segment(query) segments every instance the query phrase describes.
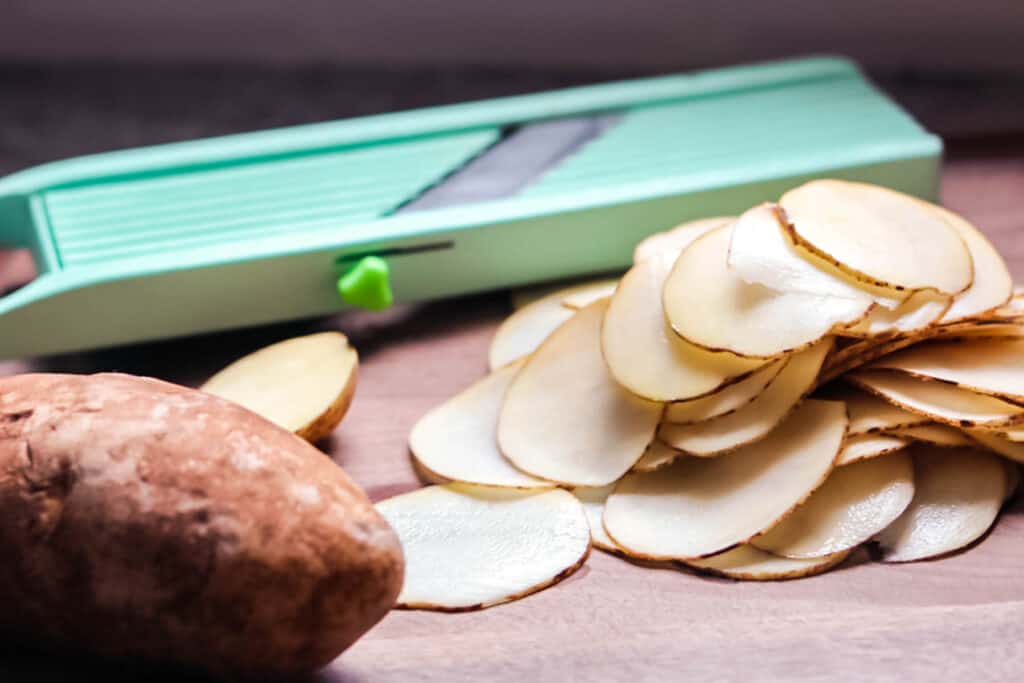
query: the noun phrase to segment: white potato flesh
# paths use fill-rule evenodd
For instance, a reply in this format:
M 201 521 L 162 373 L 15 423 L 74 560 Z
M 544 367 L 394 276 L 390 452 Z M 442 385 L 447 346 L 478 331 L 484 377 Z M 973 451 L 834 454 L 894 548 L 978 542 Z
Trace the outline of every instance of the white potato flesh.
M 929 423 L 928 418 L 908 411 L 879 397 L 844 384 L 837 398 L 846 402 L 850 419 L 848 436 L 888 431 L 894 429 Z
M 526 357 L 535 351 L 550 334 L 573 316 L 574 311 L 562 305 L 563 290 L 559 290 L 535 301 L 517 310 L 502 322 L 491 341 L 488 358 L 489 369 L 493 370 Z
M 639 242 L 634 249 L 633 260 L 634 264 L 656 255 L 671 255 L 673 259 L 688 245 L 711 230 L 731 223 L 736 217 L 711 217 L 681 224 L 670 230 L 654 234 Z
M 620 285 L 610 302 L 602 327 L 602 350 L 610 371 L 617 381 L 634 394 L 654 401 L 669 401 L 693 398 L 713 391 L 735 377 L 746 374 L 764 365 L 765 361 L 743 358 L 729 353 L 713 352 L 686 342 L 673 332 L 664 317 L 661 294 L 665 282 L 674 260 L 657 254 L 636 265 L 623 277 Z
M 824 481 L 840 448 L 846 428 L 845 407 L 842 403 L 810 400 L 803 403 L 789 418 L 766 438 L 726 456 L 711 459 L 681 458 L 670 466 L 650 473 L 630 473 L 621 481 L 606 502 L 604 521 L 607 532 L 629 555 L 650 559 L 684 559 L 710 556 L 745 542 L 779 521 Z
M 973 265 L 970 252 L 957 231 L 937 212 L 928 205 L 910 196 L 877 186 L 836 180 L 815 180 L 788 192 L 779 201 L 785 212 L 792 239 L 858 279 L 885 287 L 909 290 L 933 289 L 942 294 L 957 294 L 967 289 L 973 282 Z
M 836 297 L 874 304 L 874 298 L 853 280 L 819 268 L 802 254 L 786 234 L 778 205 L 767 203 L 755 207 L 742 214 L 731 228 L 731 239 L 727 263 L 748 284 L 758 284 L 779 292 L 798 292 Z M 892 308 L 899 305 L 899 299 L 886 298 L 885 303 Z
M 981 445 L 990 450 L 1017 463 L 1024 463 L 1024 443 L 1011 441 L 997 434 L 983 430 L 973 429 L 968 432 L 970 436 Z
M 951 306 L 942 317 L 941 324 L 948 324 L 964 320 L 984 314 L 1005 304 L 1012 295 L 1013 281 L 1004 260 L 988 239 L 976 228 L 962 217 L 941 207 L 932 206 L 956 230 L 967 247 L 972 259 L 974 277 L 971 286 L 956 296 Z
M 748 404 L 760 395 L 778 376 L 790 358 L 784 357 L 772 362 L 739 381 L 728 385 L 708 395 L 693 399 L 671 403 L 666 407 L 665 420 L 677 424 L 690 424 L 700 422 L 731 413 Z
M 582 504 L 587 517 L 591 532 L 591 540 L 594 547 L 610 552 L 617 553 L 622 552 L 606 532 L 603 525 L 603 513 L 606 500 L 614 488 L 614 484 L 602 487 L 578 487 L 573 489 L 573 493 Z
M 915 449 L 914 462 L 915 494 L 909 506 L 900 517 L 877 537 L 882 553 L 882 560 L 888 562 L 909 562 L 943 555 L 966 547 L 982 536 L 995 521 L 1007 490 L 1007 473 L 999 459 L 985 452 L 962 449 Z
M 418 464 L 429 472 L 449 480 L 484 485 L 523 488 L 550 488 L 555 484 L 539 479 L 517 469 L 504 457 L 498 448 L 497 435 L 498 418 L 508 387 L 524 362 L 518 361 L 502 367 L 475 383 L 458 395 L 427 413 L 415 425 L 410 436 L 410 449 Z
M 853 548 L 865 542 L 890 525 L 909 505 L 914 494 L 913 464 L 909 453 L 900 452 L 836 468 L 821 487 L 778 524 L 751 542 L 757 547 L 774 554 L 794 558 L 824 557 Z
M 872 309 L 864 320 L 843 330 L 841 334 L 848 336 L 870 337 L 894 334 L 907 334 L 924 330 L 937 323 L 951 306 L 953 298 L 930 290 L 922 290 L 913 293 L 909 298 L 894 309 L 879 307 Z
M 890 370 L 861 371 L 847 376 L 850 381 L 909 411 L 925 416 L 934 421 L 962 428 L 981 426 L 989 428 L 1014 425 L 1024 420 L 1024 408 L 993 397 L 975 393 L 943 382 L 922 380 L 904 373 Z
M 836 328 L 851 324 L 863 318 L 873 305 L 870 299 L 859 300 L 798 292 L 781 293 L 760 285 L 750 285 L 730 269 L 726 261 L 730 242 L 730 230 L 726 227 L 713 230 L 694 242 L 681 253 L 665 283 L 663 294 L 664 313 L 675 332 L 691 343 L 713 350 L 723 350 L 750 357 L 773 358 L 804 348 L 828 335 Z
M 871 433 L 848 436 L 837 458 L 836 466 L 842 466 L 865 460 L 872 459 L 899 451 L 909 446 L 909 440 L 893 436 Z
M 450 484 L 428 487 L 379 502 L 376 507 L 399 536 L 405 558 L 405 580 L 396 604 L 400 607 L 452 611 L 480 609 L 518 599 L 558 582 L 583 565 L 591 545 L 591 532 L 583 506 L 571 493 L 560 489 L 540 492 Z
M 796 559 L 781 557 L 764 551 L 750 545 L 742 545 L 717 555 L 702 559 L 685 560 L 685 565 L 708 573 L 739 580 L 766 581 L 804 578 L 822 573 L 836 566 L 848 557 L 850 551 L 840 552 L 829 556 L 806 559 Z
M 813 387 L 820 368 L 832 344 L 831 338 L 820 342 L 810 348 L 793 355 L 775 380 L 754 400 L 732 413 L 706 421 L 687 425 L 663 423 L 658 431 L 659 439 L 671 446 L 692 455 L 704 457 L 716 456 L 763 438 L 774 429 Z
M 661 468 L 669 464 L 679 457 L 684 456 L 682 452 L 656 439 L 647 448 L 642 456 L 633 467 L 631 471 L 640 472 L 651 472 Z
M 939 446 L 945 446 L 950 447 L 971 445 L 971 441 L 960 430 L 947 425 L 936 423 L 909 427 L 896 428 L 886 433 L 898 437 Z
M 614 482 L 634 465 L 651 441 L 663 411 L 662 404 L 645 400 L 630 393 L 615 381 L 608 370 L 601 351 L 601 325 L 608 303 L 602 299 L 584 308 L 548 338 L 526 362 L 509 386 L 499 418 L 498 441 L 501 452 L 519 469 L 541 478 L 573 486 L 602 486 Z
M 1004 338 L 1000 339 L 974 339 L 952 342 L 932 342 L 916 345 L 885 357 L 874 363 L 871 367 L 897 370 L 916 376 L 935 379 L 954 384 L 968 390 L 1010 399 L 1016 401 L 1024 401 L 1024 339 Z
M 1003 438 L 1016 443 L 1024 442 L 1024 427 L 1011 427 L 1009 428 L 997 428 L 992 431 Z
M 261 349 L 236 361 L 213 376 L 200 389 L 238 404 L 284 428 L 312 441 L 326 437 L 339 423 L 348 409 L 356 387 L 358 371 L 358 355 L 344 334 L 336 332 L 323 332 L 290 339 Z
M 564 293 L 562 300 L 562 305 L 573 310 L 579 310 L 600 299 L 612 297 L 620 281 L 616 279 L 605 279 L 574 287 Z

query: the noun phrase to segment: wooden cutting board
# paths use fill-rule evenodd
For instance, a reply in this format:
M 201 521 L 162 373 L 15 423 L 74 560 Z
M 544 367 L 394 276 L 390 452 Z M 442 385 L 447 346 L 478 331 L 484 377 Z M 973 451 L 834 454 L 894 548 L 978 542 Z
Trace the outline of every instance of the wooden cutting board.
M 596 551 L 585 567 L 566 582 L 516 603 L 467 614 L 396 611 L 319 676 L 323 681 L 511 681 L 782 680 L 1007 680 L 1024 671 L 1024 503 L 1008 508 L 994 531 L 969 551 L 938 561 L 901 565 L 877 565 L 861 552 L 839 569 L 821 577 L 782 583 L 736 583 L 673 570 L 644 568 Z M 362 357 L 360 384 L 352 411 L 325 449 L 376 500 L 419 487 L 405 449 L 408 432 L 419 415 L 483 375 L 489 337 L 508 309 L 507 296 L 496 294 L 397 309 L 383 316 L 354 312 L 329 320 L 25 363 L 0 363 L 0 375 L 31 370 L 86 372 L 117 369 L 195 385 L 237 356 L 287 336 L 325 328 L 340 328 L 351 336 Z M 1014 153 L 969 153 L 949 164 L 944 187 L 945 202 L 984 228 L 1010 262 L 1016 278 L 1024 281 L 1024 148 Z M 0 653 L 0 681 L 115 680 L 117 674 L 107 669 L 83 669 L 81 662 Z

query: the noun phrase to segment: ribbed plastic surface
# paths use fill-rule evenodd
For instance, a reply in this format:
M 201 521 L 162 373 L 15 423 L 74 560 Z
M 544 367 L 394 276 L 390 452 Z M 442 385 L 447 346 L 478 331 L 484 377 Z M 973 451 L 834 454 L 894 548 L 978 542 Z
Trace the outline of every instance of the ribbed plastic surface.
M 885 159 L 920 132 L 920 127 L 863 80 L 853 77 L 791 84 L 767 90 L 725 91 L 706 98 L 634 109 L 626 114 L 620 122 L 525 190 L 524 195 L 553 195 L 669 179 L 684 181 L 688 178 L 703 185 L 713 185 L 719 172 L 735 180 L 737 168 L 745 164 L 760 168 L 777 162 L 783 168 L 802 156 L 822 162 L 828 149 L 835 149 L 838 157 L 844 148 L 866 149 L 865 145 L 877 147 L 879 159 Z
M 440 180 L 497 140 L 500 131 L 494 129 L 374 146 L 197 172 L 53 191 L 43 194 L 58 253 L 64 268 L 181 249 L 245 242 L 279 234 L 333 229 L 386 215 Z

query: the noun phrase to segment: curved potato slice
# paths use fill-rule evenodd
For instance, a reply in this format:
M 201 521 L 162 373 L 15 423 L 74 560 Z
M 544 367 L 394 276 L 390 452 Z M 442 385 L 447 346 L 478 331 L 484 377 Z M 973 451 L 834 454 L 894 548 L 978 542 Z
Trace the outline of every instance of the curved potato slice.
M 712 574 L 739 580 L 763 581 L 782 580 L 803 578 L 823 573 L 837 566 L 849 556 L 849 550 L 823 557 L 806 559 L 794 559 L 776 556 L 750 545 L 741 545 L 733 549 L 704 559 L 686 560 L 683 565 Z
M 779 292 L 799 292 L 874 303 L 876 299 L 853 280 L 817 267 L 797 249 L 786 234 L 778 205 L 766 202 L 743 213 L 731 228 L 731 239 L 727 263 L 747 284 L 764 286 Z M 888 308 L 897 308 L 901 302 L 896 291 L 891 296 L 881 298 Z
M 950 307 L 953 301 L 952 296 L 940 294 L 930 290 L 922 290 L 915 292 L 895 309 L 877 307 L 871 310 L 865 319 L 850 327 L 843 329 L 840 333 L 845 336 L 872 337 L 887 335 L 913 333 L 926 329 L 939 321 Z
M 633 259 L 634 265 L 656 255 L 671 255 L 673 259 L 687 246 L 695 240 L 711 230 L 731 223 L 736 217 L 712 217 L 684 223 L 664 232 L 655 233 L 638 243 L 634 249 Z
M 577 487 L 572 491 L 584 508 L 590 528 L 592 545 L 597 548 L 617 554 L 623 554 L 621 550 L 608 535 L 603 526 L 603 511 L 608 496 L 616 486 L 612 484 L 604 487 Z
M 787 192 L 779 202 L 786 214 L 791 239 L 859 280 L 899 290 L 933 289 L 943 294 L 953 295 L 965 291 L 973 282 L 973 264 L 967 247 L 956 230 L 927 204 L 907 195 L 874 185 L 835 180 L 815 180 Z
M 969 222 L 960 216 L 941 207 L 932 206 L 958 233 L 967 247 L 972 259 L 974 278 L 970 287 L 957 295 L 950 307 L 941 318 L 941 324 L 948 324 L 976 317 L 998 308 L 1007 303 L 1012 295 L 1013 281 L 1006 265 L 1000 254 L 983 234 Z
M 884 562 L 906 562 L 930 558 L 961 549 L 981 537 L 995 521 L 1007 490 L 1007 473 L 999 459 L 985 452 L 965 449 L 915 449 L 914 456 L 915 493 L 912 502 L 900 517 L 877 537 Z
M 939 381 L 925 381 L 903 373 L 889 370 L 860 371 L 847 377 L 850 381 L 905 409 L 927 417 L 934 421 L 962 428 L 980 426 L 992 428 L 1017 424 L 1024 420 L 1024 408 L 993 397 L 975 393 Z
M 563 306 L 573 309 L 581 308 L 591 301 L 611 295 L 618 280 L 612 279 L 588 279 L 584 278 L 550 282 L 519 288 L 510 292 L 510 300 L 514 310 L 519 310 L 537 301 L 556 294 L 561 294 L 561 302 Z
M 981 322 L 968 328 L 954 331 L 941 335 L 941 339 L 1003 339 L 1024 337 L 1024 325 L 1018 323 Z
M 651 473 L 632 473 L 623 478 L 606 502 L 604 521 L 607 532 L 628 555 L 649 559 L 679 559 L 698 558 L 716 554 L 746 541 L 779 521 L 824 481 L 840 448 L 846 428 L 845 407 L 842 403 L 810 400 L 803 403 L 789 418 L 766 438 L 726 456 L 711 459 L 681 458 L 670 466 Z
M 669 464 L 678 458 L 686 454 L 667 445 L 659 440 L 655 439 L 648 446 L 644 453 L 631 470 L 635 472 L 652 472 Z
M 404 584 L 397 601 L 399 607 L 448 611 L 463 611 L 481 609 L 521 598 L 560 581 L 582 566 L 590 550 L 591 532 L 583 507 L 571 493 L 560 489 L 538 492 L 450 484 L 424 488 L 379 502 L 376 507 L 395 530 L 402 545 L 406 564 Z
M 895 429 L 925 424 L 929 422 L 928 418 L 912 413 L 877 396 L 843 385 L 843 391 L 836 397 L 846 402 L 850 420 L 848 432 L 848 436 L 889 431 Z
M 739 355 L 763 358 L 774 358 L 806 347 L 828 335 L 836 328 L 851 324 L 863 318 L 873 305 L 869 297 L 859 300 L 804 293 L 780 293 L 762 286 L 746 284 L 726 263 L 731 233 L 727 227 L 713 230 L 694 242 L 681 253 L 665 283 L 663 294 L 664 313 L 675 332 L 689 342 L 713 350 L 727 350 Z
M 878 360 L 870 367 L 898 370 L 914 376 L 934 379 L 954 384 L 970 391 L 1004 398 L 1015 401 L 1024 401 L 1024 339 L 1005 338 L 1001 339 L 973 339 L 954 342 L 932 342 L 916 345 Z
M 608 305 L 606 299 L 587 306 L 549 337 L 528 360 L 509 386 L 499 418 L 498 439 L 500 450 L 518 468 L 541 478 L 575 486 L 601 486 L 614 482 L 634 465 L 651 441 L 663 410 L 662 404 L 644 400 L 631 394 L 612 378 L 603 359 L 600 342 L 601 323 Z
M 1011 427 L 1009 428 L 995 428 L 992 432 L 1009 441 L 1017 443 L 1024 442 L 1024 427 Z
M 847 465 L 865 460 L 872 459 L 899 451 L 907 447 L 910 442 L 902 438 L 880 434 L 868 433 L 869 434 L 848 435 L 835 463 L 837 467 Z
M 760 395 L 778 376 L 788 362 L 789 357 L 784 357 L 770 363 L 752 373 L 744 379 L 726 386 L 709 395 L 693 399 L 671 403 L 666 407 L 665 420 L 677 424 L 690 424 L 704 421 L 731 413 L 748 404 Z
M 311 442 L 319 441 L 332 433 L 346 414 L 355 392 L 358 373 L 358 355 L 345 336 L 338 332 L 323 332 L 286 340 L 261 349 L 236 361 L 213 376 L 202 386 L 201 390 L 236 403 Z
M 735 412 L 703 422 L 687 425 L 663 423 L 657 432 L 660 439 L 671 446 L 692 455 L 706 457 L 718 455 L 763 438 L 785 418 L 795 405 L 813 388 L 815 380 L 832 343 L 831 338 L 820 342 L 810 348 L 793 355 L 775 380 L 755 399 Z
M 555 484 L 532 476 L 513 467 L 498 450 L 497 435 L 498 418 L 506 392 L 515 375 L 523 365 L 523 360 L 502 367 L 475 383 L 458 395 L 427 413 L 415 425 L 410 436 L 410 448 L 419 465 L 432 474 L 451 480 L 473 484 L 520 488 L 552 488 Z
M 527 356 L 535 351 L 551 333 L 573 316 L 574 311 L 562 305 L 563 289 L 541 298 L 517 310 L 502 322 L 491 341 L 488 358 L 489 369 L 493 371 L 503 366 Z
M 618 279 L 605 279 L 586 283 L 563 291 L 562 305 L 573 310 L 579 310 L 600 299 L 611 297 L 620 283 Z
M 1020 443 L 1009 440 L 997 434 L 983 430 L 973 429 L 968 432 L 971 438 L 975 440 L 981 445 L 990 450 L 1017 463 L 1024 463 L 1024 443 Z
M 619 383 L 636 395 L 655 401 L 669 401 L 693 398 L 713 391 L 735 377 L 746 374 L 764 365 L 765 361 L 739 357 L 730 353 L 712 352 L 684 341 L 675 334 L 666 322 L 662 308 L 661 291 L 674 261 L 658 254 L 635 265 L 622 279 L 620 286 L 611 300 L 602 327 L 602 350 L 610 371 Z
M 972 443 L 960 430 L 943 424 L 934 423 L 915 426 L 897 428 L 886 432 L 897 437 L 938 446 L 952 447 L 957 446 L 968 446 Z
M 754 546 L 777 555 L 793 558 L 824 557 L 859 546 L 887 527 L 904 512 L 914 495 L 913 463 L 909 454 L 901 452 L 836 468 L 823 485 L 781 522 L 753 540 Z

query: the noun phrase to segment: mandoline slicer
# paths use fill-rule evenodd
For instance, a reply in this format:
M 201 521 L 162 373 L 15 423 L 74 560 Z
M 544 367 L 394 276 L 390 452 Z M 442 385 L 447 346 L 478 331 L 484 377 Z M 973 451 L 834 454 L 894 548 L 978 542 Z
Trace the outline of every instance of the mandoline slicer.
M 622 82 L 96 155 L 44 165 L 0 179 L 0 243 L 32 250 L 40 277 L 0 299 L 0 357 L 39 355 L 322 315 L 350 305 L 381 309 L 394 300 L 421 300 L 625 268 L 636 240 L 688 219 L 740 212 L 814 176 L 827 176 L 875 182 L 932 200 L 937 190 L 941 143 L 867 82 L 854 65 L 839 58 L 814 58 Z

